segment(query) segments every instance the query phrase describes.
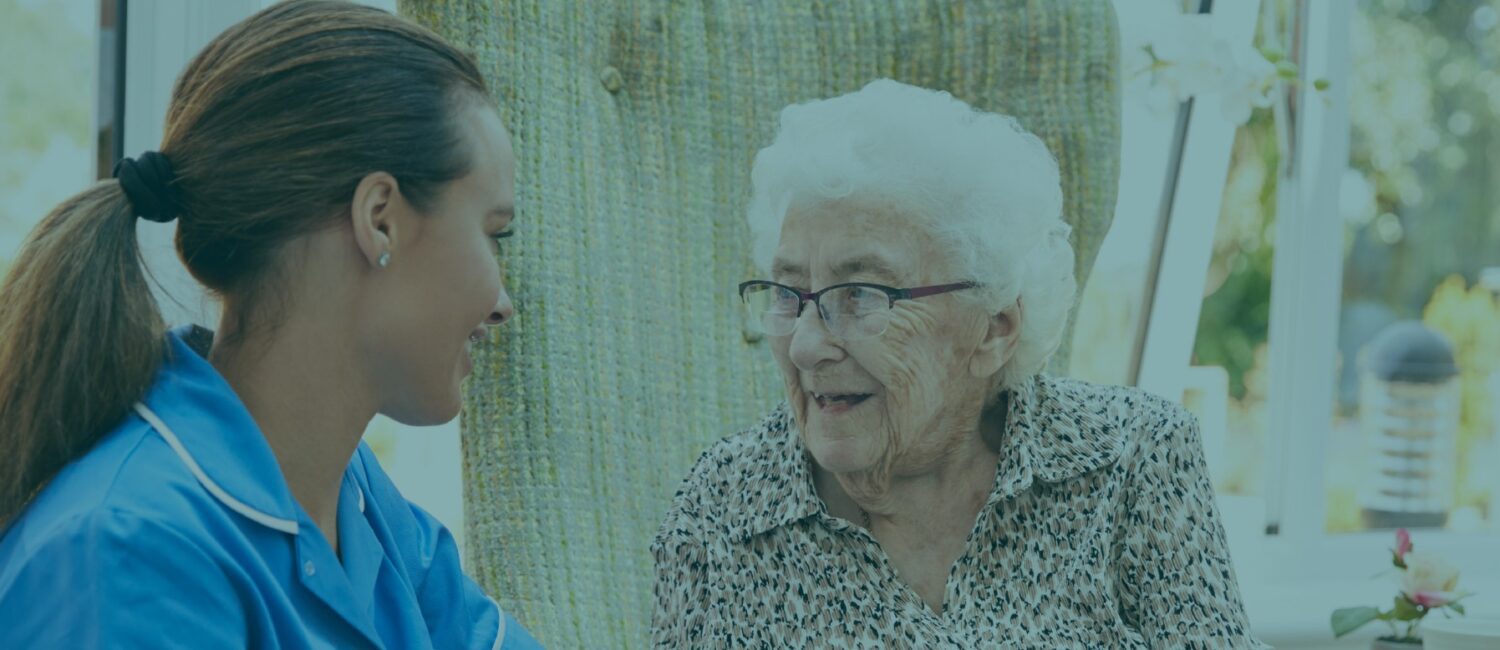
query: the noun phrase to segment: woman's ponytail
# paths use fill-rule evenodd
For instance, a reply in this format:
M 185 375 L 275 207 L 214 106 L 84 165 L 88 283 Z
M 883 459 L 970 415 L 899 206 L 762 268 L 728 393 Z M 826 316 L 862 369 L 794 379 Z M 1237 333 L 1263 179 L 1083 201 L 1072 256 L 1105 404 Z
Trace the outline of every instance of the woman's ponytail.
M 32 232 L 0 287 L 0 474 L 0 531 L 4 531 L 31 499 L 67 463 L 83 454 L 117 423 L 149 387 L 161 358 L 164 325 L 146 279 L 137 240 L 135 212 L 117 180 L 100 182 L 55 208 Z

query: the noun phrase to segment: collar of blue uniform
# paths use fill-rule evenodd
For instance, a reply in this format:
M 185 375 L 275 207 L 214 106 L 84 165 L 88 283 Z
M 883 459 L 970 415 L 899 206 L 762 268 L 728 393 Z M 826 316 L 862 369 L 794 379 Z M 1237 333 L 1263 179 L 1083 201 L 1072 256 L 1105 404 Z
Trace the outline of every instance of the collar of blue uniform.
M 1009 390 L 1006 431 L 1002 438 L 995 484 L 987 502 L 991 508 L 1028 489 L 1037 480 L 1050 483 L 1062 482 L 1118 461 L 1125 445 L 1123 433 L 1080 382 L 1039 375 Z M 735 464 L 749 471 L 769 467 L 774 470 L 739 482 L 743 488 L 728 496 L 726 525 L 732 539 L 744 540 L 819 513 L 822 506 L 814 488 L 811 463 L 789 410 L 784 403 L 763 423 L 764 439 L 754 447 L 753 456 Z
M 270 447 L 246 408 L 226 381 L 206 359 L 213 333 L 205 329 L 190 325 L 169 332 L 165 356 L 152 387 L 134 410 L 172 447 L 187 468 L 212 496 L 230 509 L 262 525 L 291 534 L 298 534 L 298 509 Z

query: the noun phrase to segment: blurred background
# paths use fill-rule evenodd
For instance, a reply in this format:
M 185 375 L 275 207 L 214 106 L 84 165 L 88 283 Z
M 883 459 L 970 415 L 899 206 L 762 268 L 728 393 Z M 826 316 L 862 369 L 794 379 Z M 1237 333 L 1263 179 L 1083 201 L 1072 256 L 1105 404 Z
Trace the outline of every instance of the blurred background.
M 1439 552 L 1462 571 L 1462 588 L 1476 593 L 1471 611 L 1500 610 L 1500 188 L 1500 0 L 1119 0 L 1124 146 L 1116 220 L 1081 300 L 1070 374 L 1094 381 L 1139 386 L 1183 402 L 1197 413 L 1253 623 L 1263 637 L 1285 647 L 1365 647 L 1369 636 L 1334 646 L 1326 624 L 1333 607 L 1385 603 L 1394 590 L 1374 574 L 1387 564 L 1392 528 L 1410 527 L 1419 547 Z M 30 228 L 55 204 L 109 173 L 115 159 L 156 147 L 173 78 L 192 54 L 220 30 L 268 4 L 270 0 L 0 0 L 0 273 L 10 264 Z M 412 430 L 381 419 L 366 437 L 405 492 L 464 537 L 458 426 Z M 214 323 L 214 308 L 175 262 L 171 227 L 141 222 L 141 236 L 171 323 Z

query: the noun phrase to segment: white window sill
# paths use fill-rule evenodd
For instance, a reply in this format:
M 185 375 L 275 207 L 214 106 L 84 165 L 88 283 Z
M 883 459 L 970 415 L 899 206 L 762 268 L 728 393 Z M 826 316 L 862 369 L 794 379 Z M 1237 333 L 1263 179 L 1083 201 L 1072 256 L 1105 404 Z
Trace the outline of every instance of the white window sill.
M 1258 499 L 1219 496 L 1219 501 L 1247 613 L 1256 637 L 1278 648 L 1301 649 L 1369 648 L 1372 639 L 1389 632 L 1387 625 L 1377 621 L 1342 639 L 1334 640 L 1329 618 L 1336 608 L 1357 606 L 1388 607 L 1398 590 L 1389 560 L 1389 548 L 1395 544 L 1393 535 L 1386 533 L 1321 536 L 1299 543 L 1282 538 L 1267 538 L 1261 533 L 1265 515 Z M 1460 569 L 1459 590 L 1475 594 L 1464 601 L 1468 616 L 1500 618 L 1500 563 L 1494 559 L 1498 546 L 1492 536 L 1415 531 L 1416 548 L 1436 553 Z
M 1389 628 L 1382 622 L 1372 622 L 1354 634 L 1335 640 L 1330 627 L 1330 615 L 1336 608 L 1363 605 L 1386 607 L 1395 594 L 1394 587 L 1377 579 L 1335 583 L 1295 583 L 1272 585 L 1254 582 L 1246 583 L 1242 574 L 1242 589 L 1247 611 L 1257 638 L 1278 648 L 1305 649 L 1368 648 L 1372 639 L 1388 632 Z M 1500 617 L 1500 594 L 1487 590 L 1464 601 L 1469 616 Z M 1442 613 L 1434 613 L 1430 617 L 1441 617 Z

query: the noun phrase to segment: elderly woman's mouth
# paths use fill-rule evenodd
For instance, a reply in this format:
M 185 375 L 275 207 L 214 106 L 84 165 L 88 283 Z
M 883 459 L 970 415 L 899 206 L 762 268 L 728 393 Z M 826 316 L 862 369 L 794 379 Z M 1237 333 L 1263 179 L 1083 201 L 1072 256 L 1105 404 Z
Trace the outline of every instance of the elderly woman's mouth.
M 845 412 L 868 400 L 873 395 L 868 393 L 815 393 L 810 393 L 821 412 L 829 414 L 836 414 Z

